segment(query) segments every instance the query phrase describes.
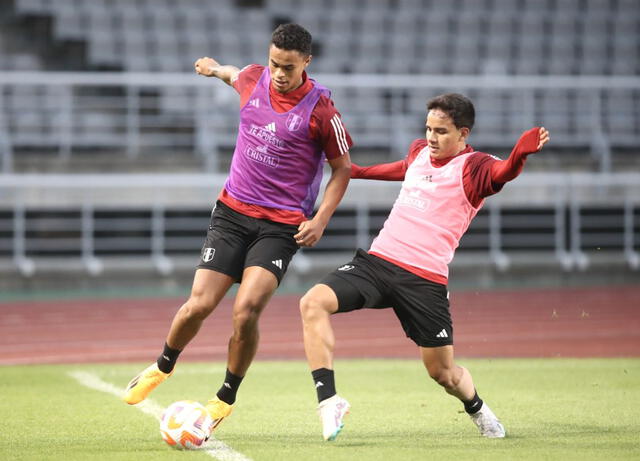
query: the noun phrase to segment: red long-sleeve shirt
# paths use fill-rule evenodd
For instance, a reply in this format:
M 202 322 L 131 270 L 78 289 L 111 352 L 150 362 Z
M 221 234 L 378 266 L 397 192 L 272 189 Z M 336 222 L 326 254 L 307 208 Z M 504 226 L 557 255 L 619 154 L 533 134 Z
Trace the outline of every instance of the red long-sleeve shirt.
M 463 185 L 465 193 L 470 203 L 475 207 L 479 206 L 483 199 L 500 191 L 506 182 L 511 181 L 522 172 L 528 154 L 536 152 L 539 141 L 539 128 L 536 127 L 522 134 L 507 160 L 501 160 L 486 153 L 478 152 L 468 158 L 463 169 Z M 402 181 L 409 166 L 427 145 L 427 139 L 417 139 L 410 145 L 408 153 L 404 159 L 394 162 L 362 167 L 352 162 L 351 178 Z M 438 160 L 432 159 L 432 165 L 438 168 L 447 164 L 453 157 Z M 468 144 L 458 155 L 472 152 L 475 150 Z

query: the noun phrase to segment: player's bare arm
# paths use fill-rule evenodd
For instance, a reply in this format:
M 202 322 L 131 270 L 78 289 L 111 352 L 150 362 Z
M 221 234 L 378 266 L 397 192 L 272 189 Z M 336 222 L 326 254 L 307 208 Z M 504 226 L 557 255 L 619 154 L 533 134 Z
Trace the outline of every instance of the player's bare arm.
M 322 201 L 315 216 L 310 220 L 302 222 L 298 228 L 299 232 L 294 237 L 298 245 L 302 247 L 312 247 L 319 241 L 330 219 L 341 200 L 347 188 L 351 174 L 351 164 L 348 152 L 338 158 L 327 160 L 332 169 L 331 176 L 327 184 Z
M 235 79 L 236 79 L 241 69 L 231 65 L 222 65 L 212 58 L 208 57 L 203 57 L 196 60 L 194 65 L 196 73 L 208 77 L 216 77 L 223 81 L 230 86 Z

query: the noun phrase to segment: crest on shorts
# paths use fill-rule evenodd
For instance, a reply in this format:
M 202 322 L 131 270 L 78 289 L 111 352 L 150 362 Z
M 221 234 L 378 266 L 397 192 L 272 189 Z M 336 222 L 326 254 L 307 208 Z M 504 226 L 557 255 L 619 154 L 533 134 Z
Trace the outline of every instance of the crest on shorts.
M 302 117 L 294 113 L 290 113 L 287 118 L 286 125 L 289 131 L 297 131 L 300 126 L 302 122 Z
M 204 248 L 202 258 L 204 262 L 208 262 L 212 260 L 214 256 L 215 252 L 215 248 Z

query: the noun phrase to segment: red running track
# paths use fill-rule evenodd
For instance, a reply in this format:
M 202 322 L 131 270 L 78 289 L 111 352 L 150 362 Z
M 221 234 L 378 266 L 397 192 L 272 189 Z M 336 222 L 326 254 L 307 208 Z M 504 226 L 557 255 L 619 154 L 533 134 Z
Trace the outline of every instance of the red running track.
M 640 285 L 574 289 L 452 293 L 451 298 L 456 354 L 460 357 L 640 357 Z M 172 318 L 183 299 L 105 299 L 40 302 L 13 302 L 0 304 L 0 364 L 66 363 L 152 361 L 159 354 Z M 391 309 L 367 310 L 333 316 L 333 323 L 336 336 L 336 358 L 418 358 L 416 346 L 406 338 Z M 261 341 L 257 359 L 304 359 L 298 304 L 299 295 L 274 296 L 261 318 Z M 228 338 L 231 333 L 231 299 L 225 299 L 205 323 L 199 334 L 184 352 L 181 359 L 198 361 L 225 360 Z

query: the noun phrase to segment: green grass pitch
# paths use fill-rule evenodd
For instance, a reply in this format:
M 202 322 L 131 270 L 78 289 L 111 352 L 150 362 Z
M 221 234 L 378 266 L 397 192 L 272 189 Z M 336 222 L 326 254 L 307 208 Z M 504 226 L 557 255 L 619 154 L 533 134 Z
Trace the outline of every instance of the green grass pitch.
M 473 374 L 479 392 L 505 424 L 508 438 L 501 440 L 483 439 L 462 409 L 462 405 L 432 382 L 418 360 L 343 360 L 335 362 L 338 392 L 349 400 L 353 407 L 342 432 L 335 442 L 322 442 L 320 424 L 315 412 L 315 393 L 306 364 L 298 361 L 258 361 L 252 366 L 241 388 L 233 415 L 221 425 L 214 435 L 237 453 L 254 460 L 533 460 L 605 460 L 640 459 L 640 359 L 486 359 L 461 361 Z M 53 460 L 216 459 L 213 451 L 177 452 L 162 442 L 154 417 L 118 400 L 114 395 L 84 386 L 71 373 L 81 371 L 120 389 L 146 364 L 112 365 L 10 366 L 0 367 L 0 411 L 3 423 L 0 432 L 0 460 Z M 224 364 L 180 363 L 174 376 L 152 394 L 150 399 L 163 407 L 181 398 L 205 401 L 214 395 L 223 377 Z

